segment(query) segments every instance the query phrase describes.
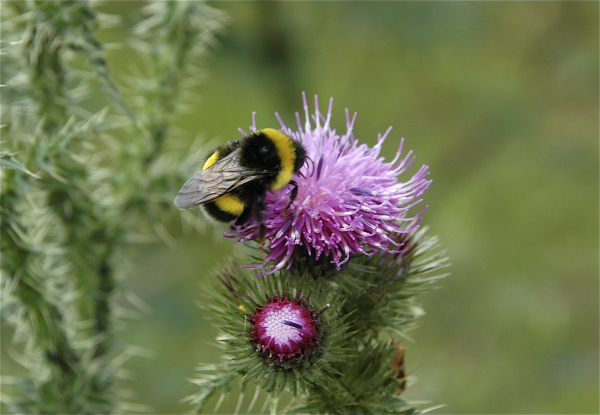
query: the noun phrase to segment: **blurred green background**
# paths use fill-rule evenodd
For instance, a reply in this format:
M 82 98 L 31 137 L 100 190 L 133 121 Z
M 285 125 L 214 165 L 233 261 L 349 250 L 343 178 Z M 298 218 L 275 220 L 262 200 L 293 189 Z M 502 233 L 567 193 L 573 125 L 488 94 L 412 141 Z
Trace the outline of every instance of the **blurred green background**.
M 599 2 L 211 2 L 229 14 L 230 23 L 205 61 L 206 82 L 192 91 L 200 96 L 194 107 L 175 121 L 183 150 L 198 136 L 215 145 L 238 136 L 237 127 L 247 128 L 256 110 L 258 127 L 277 126 L 275 110 L 292 126 L 294 112 L 302 110 L 301 92 L 319 96 L 322 110 L 334 96 L 333 126 L 345 130 L 344 108 L 358 112 L 354 135 L 362 141 L 374 143 L 378 132 L 395 127 L 384 146 L 386 157 L 393 156 L 402 136 L 418 158 L 414 165 L 429 164 L 433 183 L 424 198 L 429 207 L 422 223 L 439 236 L 452 261 L 451 276 L 440 283 L 440 288 L 418 298 L 427 312 L 407 349 L 407 371 L 419 380 L 406 391 L 407 398 L 448 404 L 436 413 L 598 413 L 599 409 L 599 204 L 599 68 Z M 134 357 L 125 364 L 131 375 L 125 385 L 133 391 L 133 400 L 151 406 L 156 413 L 188 413 L 190 405 L 178 401 L 196 390 L 189 381 L 198 362 L 217 362 L 216 331 L 196 304 L 212 270 L 234 250 L 232 241 L 219 236 L 223 228 L 208 227 L 206 234 L 183 233 L 180 226 L 170 229 L 178 244 L 174 249 L 158 243 L 139 247 L 127 287 L 151 307 L 151 311 L 127 324 L 119 336 L 123 343 L 146 348 L 148 357 Z M 122 43 L 140 17 L 143 2 L 103 2 L 97 10 L 121 16 L 122 25 L 97 33 L 101 42 Z M 124 44 L 106 51 L 109 65 L 117 81 L 132 73 L 131 53 Z

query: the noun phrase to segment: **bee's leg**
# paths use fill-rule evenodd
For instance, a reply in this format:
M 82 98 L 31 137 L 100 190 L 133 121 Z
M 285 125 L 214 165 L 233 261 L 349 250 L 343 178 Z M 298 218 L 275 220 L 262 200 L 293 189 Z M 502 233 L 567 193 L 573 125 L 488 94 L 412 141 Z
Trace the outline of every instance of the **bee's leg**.
M 255 217 L 258 221 L 262 223 L 266 213 L 266 208 L 264 203 L 265 195 L 263 194 L 257 194 L 253 199 L 250 204 L 246 206 L 244 210 L 235 223 L 237 226 L 241 225 L 245 223 L 253 217 Z
M 258 229 L 258 236 L 257 240 L 263 249 L 263 244 L 265 237 L 266 232 L 266 228 L 263 222 L 267 214 L 267 210 L 264 201 L 265 197 L 264 193 L 256 197 L 256 199 L 253 204 L 254 212 L 255 212 L 255 216 L 260 223 Z
M 261 222 L 258 229 L 258 240 L 262 249 L 262 245 L 264 241 L 266 232 L 266 228 L 264 224 Z
M 253 216 L 259 221 L 258 230 L 258 234 L 256 239 L 262 249 L 265 238 L 266 228 L 263 222 L 266 215 L 266 207 L 264 201 L 265 196 L 261 194 L 256 196 L 251 205 L 246 208 L 236 223 L 236 225 L 240 225 L 246 222 Z
M 247 206 L 243 211 L 242 213 L 235 222 L 235 225 L 238 226 L 242 225 L 248 221 L 252 215 L 252 211 L 251 207 Z
M 297 196 L 298 192 L 298 187 L 297 183 L 293 180 L 292 180 L 288 183 L 291 184 L 293 187 L 292 192 L 291 192 L 288 204 L 287 205 L 283 212 L 285 214 Z

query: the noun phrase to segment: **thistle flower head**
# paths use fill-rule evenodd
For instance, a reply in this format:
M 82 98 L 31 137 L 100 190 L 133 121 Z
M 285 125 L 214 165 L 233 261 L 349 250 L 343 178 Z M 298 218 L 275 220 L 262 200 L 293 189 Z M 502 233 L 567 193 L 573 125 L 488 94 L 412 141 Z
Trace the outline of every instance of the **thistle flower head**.
M 238 242 L 264 238 L 261 245 L 267 252 L 263 268 L 269 262 L 273 262 L 270 272 L 290 266 L 300 252 L 317 260 L 324 256 L 339 269 L 354 254 L 371 255 L 379 251 L 398 252 L 402 247 L 396 242 L 398 234 L 407 233 L 417 227 L 422 211 L 408 218 L 408 210 L 421 201 L 420 197 L 429 185 L 427 166 L 423 166 L 407 181 L 399 181 L 398 176 L 407 170 L 413 161 L 412 151 L 401 158 L 403 139 L 394 160 L 386 162 L 379 155 L 383 143 L 391 130 L 391 126 L 383 135 L 379 134 L 377 144 L 373 147 L 362 144 L 353 136 L 353 129 L 356 113 L 351 119 L 346 109 L 346 133 L 339 135 L 330 125 L 333 99 L 325 116 L 319 112 L 317 99 L 315 95 L 315 112 L 311 120 L 305 95 L 303 95 L 305 116 L 304 127 L 297 113 L 297 131 L 287 127 L 277 114 L 283 133 L 303 143 L 312 162 L 306 163 L 294 179 L 298 187 L 298 195 L 288 209 L 292 186 L 266 195 L 267 211 L 262 221 L 253 220 L 236 229 L 231 235 L 238 238 Z M 252 129 L 256 129 L 254 119 Z
M 379 154 L 390 129 L 381 134 L 373 148 L 361 143 L 352 135 L 355 118 L 346 113 L 346 132 L 340 135 L 331 126 L 332 101 L 325 115 L 320 114 L 315 96 L 315 114 L 311 117 L 304 97 L 305 122 L 297 115 L 297 130 L 289 129 L 278 116 L 283 133 L 303 144 L 309 159 L 293 177 L 293 183 L 275 192 L 265 193 L 265 215 L 251 219 L 227 234 L 241 241 L 257 241 L 266 255 L 263 264 L 241 268 L 236 261 L 217 275 L 221 282 L 207 306 L 219 316 L 219 325 L 223 332 L 224 362 L 217 368 L 206 367 L 208 374 L 196 380 L 201 391 L 192 398 L 200 407 L 218 391 L 226 392 L 238 375 L 244 383 L 251 379 L 270 395 L 271 413 L 276 413 L 280 394 L 287 390 L 301 401 L 293 411 L 307 413 L 415 413 L 418 408 L 398 396 L 406 386 L 403 350 L 394 341 L 394 337 L 402 337 L 422 311 L 412 300 L 423 287 L 442 277 L 429 275 L 445 265 L 442 253 L 429 252 L 437 247 L 436 238 L 425 238 L 419 224 L 424 209 L 415 214 L 409 213 L 429 185 L 427 166 L 423 166 L 405 180 L 401 178 L 414 160 L 411 152 L 402 156 L 402 141 L 393 161 L 386 162 Z M 263 276 L 259 278 L 246 268 L 260 268 Z M 301 298 L 301 293 L 310 293 L 310 297 Z M 334 274 L 336 278 L 316 278 Z M 250 130 L 256 131 L 255 119 Z
M 313 311 L 303 305 L 298 295 L 295 301 L 290 301 L 283 295 L 279 297 L 274 296 L 270 302 L 256 309 L 256 313 L 251 319 L 254 328 L 251 334 L 256 342 L 260 350 L 272 356 L 276 354 L 281 360 L 303 354 L 319 340 L 319 334 L 316 328 L 317 320 Z

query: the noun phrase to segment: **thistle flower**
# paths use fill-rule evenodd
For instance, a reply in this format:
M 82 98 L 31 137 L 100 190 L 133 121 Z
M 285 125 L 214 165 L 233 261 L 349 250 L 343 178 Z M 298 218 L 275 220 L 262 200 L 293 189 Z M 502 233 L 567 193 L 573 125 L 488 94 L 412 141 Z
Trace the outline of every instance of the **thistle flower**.
M 254 329 L 251 334 L 254 338 L 260 350 L 272 356 L 276 353 L 280 360 L 302 354 L 310 349 L 319 350 L 315 343 L 319 340 L 319 334 L 316 328 L 317 320 L 313 311 L 303 305 L 299 291 L 294 302 L 290 301 L 283 295 L 279 297 L 273 296 L 272 301 L 260 307 L 256 307 L 257 314 L 250 319 Z
M 341 136 L 330 125 L 333 99 L 331 99 L 326 117 L 319 112 L 317 95 L 315 98 L 315 111 L 311 123 L 306 97 L 303 93 L 305 117 L 304 129 L 297 112 L 297 132 L 286 126 L 276 113 L 284 133 L 303 143 L 312 162 L 307 163 L 294 178 L 298 186 L 298 196 L 286 211 L 291 191 L 289 187 L 275 193 L 268 193 L 266 197 L 267 211 L 262 221 L 253 220 L 236 229 L 227 236 L 237 237 L 239 242 L 262 239 L 262 248 L 267 252 L 264 264 L 254 267 L 266 267 L 269 262 L 275 263 L 267 274 L 283 268 L 290 268 L 295 258 L 307 256 L 317 261 L 326 258 L 339 269 L 354 254 L 372 255 L 378 251 L 399 252 L 403 247 L 396 242 L 398 234 L 408 233 L 417 227 L 423 210 L 412 217 L 408 217 L 408 210 L 421 201 L 420 197 L 429 185 L 427 166 L 423 166 L 406 182 L 399 181 L 398 176 L 407 170 L 414 160 L 411 151 L 401 159 L 403 140 L 394 159 L 389 163 L 379 156 L 383 142 L 391 131 L 391 126 L 383 135 L 379 134 L 377 144 L 372 148 L 360 142 L 352 135 L 356 114 L 351 119 L 346 109 L 346 132 Z M 255 119 L 251 129 L 256 130 Z
M 414 215 L 408 211 L 421 201 L 420 197 L 430 184 L 427 165 L 402 182 L 399 178 L 415 160 L 411 152 L 401 157 L 403 140 L 394 159 L 388 163 L 378 154 L 391 128 L 379 136 L 375 147 L 360 144 L 352 133 L 356 115 L 351 118 L 346 110 L 346 132 L 341 135 L 330 127 L 332 100 L 325 116 L 319 112 L 317 97 L 312 122 L 304 95 L 305 125 L 297 114 L 297 132 L 287 127 L 277 114 L 283 133 L 304 144 L 309 160 L 293 178 L 296 184 L 265 195 L 265 216 L 251 220 L 225 234 L 241 241 L 257 241 L 266 255 L 263 264 L 240 268 L 237 259 L 216 274 L 220 282 L 202 304 L 213 313 L 222 332 L 223 361 L 216 365 L 202 365 L 196 383 L 200 390 L 189 398 L 201 411 L 211 397 L 222 394 L 214 408 L 215 413 L 235 379 L 240 379 L 242 392 L 247 384 L 267 392 L 271 413 L 276 413 L 280 395 L 288 391 L 294 396 L 289 408 L 302 413 L 419 413 L 418 406 L 400 397 L 406 386 L 404 350 L 398 341 L 423 313 L 412 297 L 443 276 L 436 273 L 447 264 L 442 252 L 437 252 L 437 238 L 425 236 L 427 228 L 418 228 L 424 209 Z M 246 268 L 264 269 L 261 279 Z M 258 396 L 256 392 L 247 410 L 250 414 Z M 324 274 L 335 273 L 336 278 L 311 278 Z M 235 413 L 239 412 L 243 399 L 239 399 Z M 254 116 L 251 131 L 257 130 Z M 290 203 L 292 192 L 298 193 Z

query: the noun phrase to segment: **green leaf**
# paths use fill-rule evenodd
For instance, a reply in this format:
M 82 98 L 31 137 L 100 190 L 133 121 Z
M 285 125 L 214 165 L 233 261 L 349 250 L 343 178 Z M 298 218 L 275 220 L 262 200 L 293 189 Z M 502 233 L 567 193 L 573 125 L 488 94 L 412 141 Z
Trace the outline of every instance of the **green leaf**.
M 16 170 L 27 174 L 39 180 L 41 177 L 29 171 L 22 163 L 17 160 L 11 155 L 4 152 L 0 152 L 0 167 Z

